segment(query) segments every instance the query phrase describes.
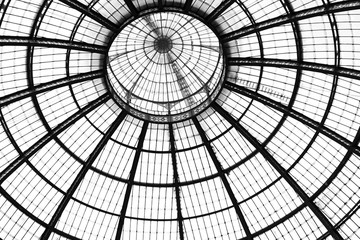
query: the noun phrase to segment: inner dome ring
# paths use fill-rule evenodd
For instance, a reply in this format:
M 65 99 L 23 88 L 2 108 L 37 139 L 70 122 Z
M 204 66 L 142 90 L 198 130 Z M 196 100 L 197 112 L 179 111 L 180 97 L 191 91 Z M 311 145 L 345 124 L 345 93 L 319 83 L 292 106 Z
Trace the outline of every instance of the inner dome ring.
M 157 122 L 171 122 L 186 119 L 195 115 L 208 107 L 220 91 L 224 77 L 225 62 L 221 44 L 215 33 L 205 24 L 196 18 L 182 13 L 174 12 L 161 12 L 159 13 L 151 13 L 138 18 L 126 25 L 114 40 L 109 50 L 107 60 L 107 83 L 117 103 L 134 115 L 140 118 Z

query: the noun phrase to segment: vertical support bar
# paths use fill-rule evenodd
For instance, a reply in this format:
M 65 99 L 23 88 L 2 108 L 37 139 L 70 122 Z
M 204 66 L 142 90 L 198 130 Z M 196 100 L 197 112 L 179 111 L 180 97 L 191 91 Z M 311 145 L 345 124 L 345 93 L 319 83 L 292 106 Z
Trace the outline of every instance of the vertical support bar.
M 58 135 L 84 116 L 92 111 L 110 99 L 108 92 L 99 98 L 89 103 L 89 104 L 72 115 L 67 119 L 54 128 L 43 137 L 40 139 L 21 155 L 17 158 L 6 168 L 0 173 L 0 185 L 28 159 L 34 155 L 38 151 L 54 138 L 54 136 Z
M 130 11 L 134 16 L 138 16 L 139 12 L 131 0 L 125 0 L 126 5 L 127 5 L 130 10 Z
M 136 151 L 134 158 L 133 164 L 131 169 L 128 183 L 124 198 L 124 202 L 123 203 L 118 226 L 116 235 L 115 240 L 120 240 L 123 228 L 126 213 L 130 197 L 130 195 L 134 181 L 135 176 L 140 157 L 142 149 L 149 123 L 148 121 L 144 121 L 144 122 L 139 139 L 138 145 Z
M 205 20 L 207 23 L 211 23 L 217 18 L 232 5 L 235 1 L 236 0 L 225 0 L 221 2 L 219 6 L 212 11 L 205 19 Z
M 253 239 L 251 233 L 244 216 L 242 213 L 237 200 L 226 177 L 222 167 L 221 164 L 217 158 L 215 153 L 212 148 L 208 139 L 205 132 L 201 126 L 197 118 L 193 117 L 192 119 L 199 134 L 206 148 L 209 153 L 212 160 L 217 170 L 225 188 L 231 200 L 233 206 L 242 225 L 246 234 L 246 239 Z
M 91 154 L 86 162 L 83 166 L 68 190 L 57 208 L 50 221 L 48 226 L 45 231 L 42 235 L 40 239 L 43 240 L 47 240 L 50 236 L 52 231 L 59 220 L 62 214 L 69 202 L 75 192 L 84 178 L 86 174 L 94 162 L 102 151 L 113 134 L 124 119 L 127 115 L 126 111 L 123 110 L 104 135 Z
M 281 176 L 293 189 L 296 193 L 303 201 L 312 211 L 316 216 L 319 220 L 326 228 L 328 230 L 335 240 L 343 240 L 342 237 L 329 220 L 321 211 L 310 198 L 305 192 L 291 176 L 262 145 L 258 141 L 255 137 L 254 137 L 237 121 L 227 112 L 219 105 L 215 102 L 213 102 L 212 107 L 222 116 L 241 134 L 260 152 L 267 161 Z
M 191 0 L 186 0 L 185 4 L 184 5 L 183 9 L 185 12 L 189 12 L 190 9 L 193 1 Z
M 173 128 L 173 126 L 170 122 L 169 127 L 170 140 L 171 154 L 173 168 L 174 180 L 176 197 L 177 211 L 177 217 L 179 224 L 179 226 L 180 240 L 184 240 L 183 218 L 182 216 L 181 207 L 180 193 L 179 180 L 177 165 L 176 150 L 174 133 Z

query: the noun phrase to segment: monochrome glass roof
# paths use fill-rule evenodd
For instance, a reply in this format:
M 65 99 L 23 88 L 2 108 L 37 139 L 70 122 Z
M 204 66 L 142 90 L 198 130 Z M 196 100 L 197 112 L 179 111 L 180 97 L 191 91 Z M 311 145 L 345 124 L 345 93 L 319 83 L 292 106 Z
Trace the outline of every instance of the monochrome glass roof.
M 111 0 L 2 0 L 0 8 L 0 239 L 180 239 L 323 239 L 360 239 L 360 204 L 360 101 L 360 1 L 300 0 Z

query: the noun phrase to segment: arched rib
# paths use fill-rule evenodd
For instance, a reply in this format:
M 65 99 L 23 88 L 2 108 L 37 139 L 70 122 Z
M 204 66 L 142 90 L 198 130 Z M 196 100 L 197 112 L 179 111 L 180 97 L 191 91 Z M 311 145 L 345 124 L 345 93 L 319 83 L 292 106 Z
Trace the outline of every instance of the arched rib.
M 55 226 L 59 220 L 62 214 L 69 202 L 75 192 L 84 178 L 86 174 L 94 162 L 102 151 L 113 134 L 127 115 L 126 111 L 122 111 L 116 119 L 111 125 L 107 131 L 97 145 L 92 153 L 90 154 L 88 159 L 79 172 L 74 181 L 71 185 L 52 216 L 48 226 L 45 230 L 40 239 L 43 240 L 47 240 L 50 236 Z
M 177 166 L 176 148 L 175 144 L 175 140 L 173 126 L 170 122 L 169 127 L 170 142 L 171 154 L 172 162 L 174 179 L 175 189 L 176 198 L 177 212 L 177 217 L 179 224 L 179 226 L 180 240 L 184 240 L 184 236 L 183 219 L 181 209 L 181 202 L 179 182 L 179 178 Z
M 198 132 L 206 148 L 219 174 L 225 188 L 231 200 L 232 204 L 243 227 L 246 234 L 246 239 L 253 239 L 250 230 L 243 214 L 240 208 L 237 200 L 234 194 L 223 170 L 221 164 L 217 158 L 215 153 L 206 135 L 205 131 L 204 131 L 196 117 L 193 117 L 192 120 L 193 121 Z
M 104 70 L 98 70 L 90 72 L 86 73 L 82 73 L 77 75 L 72 76 L 68 78 L 67 77 L 56 80 L 50 82 L 37 85 L 35 87 L 18 91 L 18 92 L 13 93 L 0 98 L 0 108 L 20 100 L 28 97 L 49 91 L 66 86 L 91 80 L 104 77 Z
M 79 110 L 57 126 L 40 139 L 21 155 L 9 164 L 9 166 L 4 169 L 0 174 L 0 185 L 14 172 L 24 163 L 26 159 L 28 159 L 34 155 L 43 147 L 49 142 L 53 139 L 53 137 L 58 135 L 64 131 L 73 124 L 83 117 L 103 104 L 110 99 L 108 92 L 95 100 L 91 102 L 83 108 Z
M 225 0 L 221 2 L 219 6 L 212 11 L 205 19 L 206 22 L 211 23 L 217 18 L 232 5 L 235 1 L 236 0 Z
M 212 107 L 225 119 L 260 152 L 267 161 L 278 173 L 292 188 L 305 204 L 309 207 L 319 220 L 326 228 L 335 240 L 343 240 L 342 236 L 339 233 L 330 221 L 305 192 L 296 181 L 281 165 L 268 151 L 258 140 L 254 137 L 236 120 L 218 104 L 215 102 L 213 102 Z
M 336 132 L 325 126 L 323 126 L 318 122 L 293 109 L 290 109 L 286 106 L 263 95 L 243 87 L 230 82 L 225 82 L 225 88 L 238 93 L 246 97 L 256 100 L 269 107 L 285 114 L 285 113 L 307 126 L 315 130 L 319 130 L 323 134 L 347 149 L 351 146 L 352 142 L 347 139 Z M 354 153 L 360 156 L 360 147 L 356 146 L 354 152 Z
M 298 69 L 311 71 L 323 73 L 328 74 L 341 76 L 360 80 L 360 71 L 353 69 L 335 66 L 335 65 L 324 64 L 312 62 L 299 62 L 295 60 L 286 59 L 260 58 L 243 58 L 240 57 L 236 58 L 228 58 L 228 65 L 239 66 L 263 66 L 285 68 Z
M 38 38 L 34 38 L 18 36 L 0 36 L 0 46 L 34 46 L 41 47 L 58 48 L 69 49 L 99 53 L 105 53 L 107 47 L 94 44 L 90 44 L 85 42 L 70 41 L 58 39 L 46 38 L 42 37 Z
M 95 21 L 106 27 L 114 32 L 116 32 L 118 27 L 115 23 L 111 22 L 108 18 L 106 18 L 99 13 L 93 10 L 88 8 L 89 7 L 82 3 L 77 0 L 59 0 L 63 3 L 89 17 Z
M 149 123 L 148 121 L 144 121 L 143 127 L 142 128 L 137 147 L 132 166 L 130 173 L 129 180 L 126 190 L 123 203 L 119 221 L 116 235 L 115 240 L 120 240 L 123 229 L 126 213 L 128 205 L 130 199 L 130 195 L 134 181 L 135 176 L 140 158 L 145 138 Z
M 225 42 L 231 41 L 253 33 L 267 29 L 274 28 L 278 26 L 286 24 L 294 21 L 298 21 L 324 15 L 326 14 L 339 12 L 352 10 L 360 8 L 360 1 L 356 0 L 347 1 L 339 2 L 328 4 L 321 6 L 307 9 L 292 13 L 294 14 L 283 15 L 257 23 L 258 24 L 248 26 L 225 34 L 221 36 L 222 41 Z

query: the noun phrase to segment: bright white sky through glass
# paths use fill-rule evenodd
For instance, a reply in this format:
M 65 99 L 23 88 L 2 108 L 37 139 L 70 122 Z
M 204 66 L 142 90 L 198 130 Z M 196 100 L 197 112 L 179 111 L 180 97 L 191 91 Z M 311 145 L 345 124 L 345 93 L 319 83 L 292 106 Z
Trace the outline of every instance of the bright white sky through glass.
M 184 239 L 243 239 L 247 237 L 246 226 L 255 239 L 333 239 L 329 232 L 332 225 L 343 239 L 360 239 L 358 210 L 360 205 L 359 178 L 360 74 L 359 69 L 360 1 L 329 1 L 326 8 L 322 0 L 270 1 L 264 0 L 225 1 L 185 0 L 160 1 L 88 0 L 6 0 L 1 2 L 0 55 L 0 236 L 3 240 L 21 239 L 39 239 L 49 233 L 49 239 L 114 239 L 121 234 L 121 239 L 180 239 L 182 230 Z M 177 62 L 183 76 L 189 80 L 189 88 L 192 93 L 204 86 L 197 81 L 197 76 L 209 82 L 211 91 L 220 81 L 221 91 L 205 110 L 178 121 L 168 117 L 165 121 L 149 121 L 122 107 L 108 90 L 106 72 L 110 80 L 123 77 L 131 85 L 138 78 L 155 83 L 158 75 L 171 80 L 173 91 L 150 90 L 144 102 L 128 101 L 131 107 L 149 114 L 167 116 L 156 104 L 147 104 L 147 100 L 180 101 L 183 96 L 172 65 L 152 73 L 147 66 L 152 58 L 130 56 L 114 59 L 115 67 L 128 66 L 113 76 L 109 71 L 107 61 L 124 50 L 121 41 L 133 34 L 147 35 L 135 27 L 150 25 L 143 17 L 148 16 L 159 26 L 171 19 L 172 24 L 159 27 L 187 31 L 193 48 L 183 50 L 185 60 Z M 149 47 L 156 54 L 161 55 L 154 65 L 166 65 L 168 46 L 156 53 L 156 49 Z M 174 115 L 190 108 L 187 100 L 172 109 Z M 209 97 L 205 90 L 194 96 L 195 105 Z M 186 29 L 180 22 L 195 19 Z M 130 18 L 140 12 L 135 26 Z M 305 193 L 301 197 L 296 185 Z M 154 13 L 163 8 L 167 13 Z M 109 41 L 118 36 L 111 47 Z M 222 69 L 226 69 L 222 83 Z M 117 93 L 127 101 L 126 95 Z

